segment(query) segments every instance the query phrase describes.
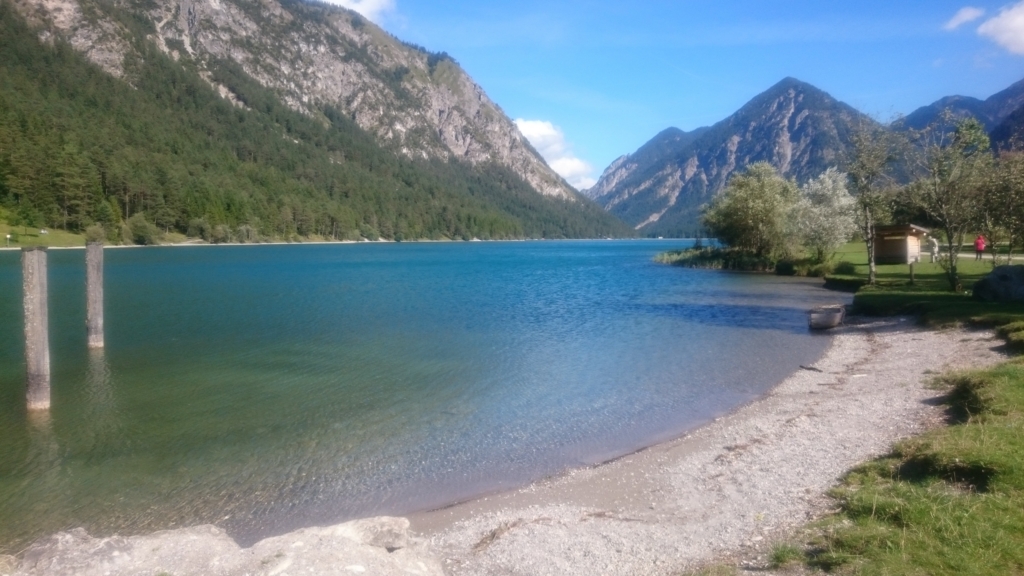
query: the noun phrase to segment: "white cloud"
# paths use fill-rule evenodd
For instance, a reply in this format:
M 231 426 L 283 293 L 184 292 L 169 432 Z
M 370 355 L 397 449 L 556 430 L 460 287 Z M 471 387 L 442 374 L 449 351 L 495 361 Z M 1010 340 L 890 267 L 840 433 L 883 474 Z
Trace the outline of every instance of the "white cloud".
M 594 169 L 590 164 L 583 160 L 574 156 L 561 129 L 548 121 L 516 119 L 515 122 L 520 131 L 547 162 L 553 170 L 568 181 L 571 185 L 580 190 L 588 188 L 595 184 Z
M 998 15 L 991 18 L 982 24 L 978 29 L 979 34 L 988 37 L 1012 53 L 1024 56 L 1024 0 L 1000 11 Z
M 944 25 L 943 29 L 949 31 L 955 30 L 964 24 L 971 22 L 980 18 L 985 14 L 985 10 L 980 8 L 968 6 L 961 9 Z
M 395 0 L 326 0 L 327 2 L 353 10 L 357 12 L 371 21 L 378 22 L 382 16 L 395 10 L 396 6 Z

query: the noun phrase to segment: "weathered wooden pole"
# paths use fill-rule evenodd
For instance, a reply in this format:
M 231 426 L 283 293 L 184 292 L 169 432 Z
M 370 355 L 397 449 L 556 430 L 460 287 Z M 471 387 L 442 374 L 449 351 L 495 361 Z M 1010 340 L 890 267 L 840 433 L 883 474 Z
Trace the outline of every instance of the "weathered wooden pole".
M 25 331 L 25 346 L 27 373 L 27 405 L 29 410 L 48 410 L 50 406 L 50 359 L 48 333 L 47 250 L 43 247 L 27 247 L 22 250 L 24 323 Z
M 88 348 L 104 348 L 104 319 L 103 296 L 103 244 L 98 242 L 89 242 L 86 251 L 87 301 L 87 312 L 86 317 L 88 344 Z

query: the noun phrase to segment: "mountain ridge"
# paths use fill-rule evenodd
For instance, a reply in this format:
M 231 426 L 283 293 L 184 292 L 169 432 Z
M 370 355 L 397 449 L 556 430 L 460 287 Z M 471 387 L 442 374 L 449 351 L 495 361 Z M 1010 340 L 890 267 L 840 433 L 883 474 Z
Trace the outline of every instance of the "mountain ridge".
M 768 161 L 784 176 L 803 182 L 832 166 L 840 165 L 851 149 L 850 134 L 859 126 L 882 128 L 881 124 L 816 87 L 788 76 L 752 99 L 735 113 L 712 126 L 687 133 L 674 127 L 661 132 L 632 154 L 623 155 L 607 168 L 598 181 L 586 194 L 643 234 L 672 236 L 699 233 L 700 207 L 724 187 L 732 173 L 756 161 Z M 897 130 L 921 129 L 938 119 L 943 110 L 950 109 L 956 118 L 975 116 L 990 130 L 994 148 L 1007 148 L 1010 143 L 1024 141 L 1024 79 L 983 100 L 960 96 L 948 96 L 922 107 L 888 127 Z M 697 135 L 686 142 L 679 140 L 679 135 Z
M 991 132 L 1015 110 L 1024 104 L 1024 79 L 1019 81 L 983 100 L 972 97 L 957 95 L 943 97 L 929 105 L 920 107 L 895 123 L 894 128 L 920 130 L 935 122 L 945 110 L 949 110 L 955 118 L 963 118 L 967 116 L 973 116 L 983 123 L 987 131 Z
M 123 76 L 123 60 L 134 51 L 130 37 L 141 32 L 174 60 L 187 59 L 224 98 L 238 100 L 228 87 L 212 78 L 215 61 L 232 61 L 263 86 L 273 89 L 290 108 L 321 117 L 325 106 L 335 107 L 377 138 L 409 157 L 465 160 L 473 164 L 493 161 L 514 171 L 542 194 L 577 200 L 576 192 L 544 162 L 510 119 L 462 69 L 453 58 L 400 41 L 354 11 L 332 5 L 292 0 L 153 0 L 142 5 L 128 0 L 18 0 L 15 5 L 47 33 L 61 35 L 82 54 L 115 76 Z M 112 16 L 112 11 L 132 12 L 137 30 L 132 31 Z
M 235 60 L 207 57 L 201 66 L 184 54 L 184 43 L 169 43 L 177 58 L 161 49 L 155 41 L 155 26 L 146 14 L 91 3 L 69 5 L 70 14 L 53 12 L 75 22 L 87 17 L 71 8 L 96 9 L 84 33 L 71 26 L 67 34 L 47 27 L 48 14 L 29 10 L 35 25 L 16 11 L 11 0 L 0 0 L 0 218 L 13 225 L 84 230 L 92 224 L 103 224 L 110 242 L 137 242 L 151 236 L 152 227 L 198 235 L 211 241 L 319 238 L 329 239 L 506 238 L 602 237 L 629 233 L 615 218 L 570 190 L 570 196 L 542 195 L 509 167 L 487 158 L 476 163 L 450 154 L 447 158 L 402 152 L 399 141 L 385 141 L 357 125 L 349 112 L 323 104 L 302 110 L 286 105 L 278 92 L 255 81 Z M 72 44 L 100 29 L 111 35 L 92 54 Z M 125 56 L 110 58 L 109 46 L 120 46 Z M 96 62 L 116 63 L 115 74 Z
M 1013 148 L 1020 149 L 1024 148 L 1024 105 L 1006 116 L 1003 120 L 990 134 L 992 142 L 993 148 L 998 151 L 1007 150 Z
M 769 161 L 785 175 L 800 180 L 815 176 L 834 163 L 846 153 L 848 136 L 856 123 L 876 124 L 871 119 L 819 89 L 795 78 L 787 77 L 751 99 L 734 114 L 710 127 L 682 133 L 693 137 L 680 139 L 678 147 L 669 146 L 665 134 L 678 134 L 671 129 L 661 133 L 634 153 L 619 160 L 615 169 L 605 171 L 598 183 L 587 191 L 598 203 L 636 229 L 650 235 L 681 235 L 697 231 L 700 206 L 710 200 L 736 170 L 757 161 Z M 646 150 L 659 150 L 659 156 L 639 153 Z M 646 166 L 633 160 L 647 160 Z

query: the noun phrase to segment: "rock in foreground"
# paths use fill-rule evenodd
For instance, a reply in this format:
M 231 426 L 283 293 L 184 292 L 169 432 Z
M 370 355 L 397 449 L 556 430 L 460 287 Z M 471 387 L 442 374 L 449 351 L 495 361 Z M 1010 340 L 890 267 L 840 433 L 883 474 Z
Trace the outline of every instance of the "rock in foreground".
M 976 283 L 973 289 L 973 295 L 975 299 L 990 302 L 1024 302 L 1024 265 L 1005 265 L 996 267 L 993 271 Z
M 309 528 L 262 540 L 250 548 L 242 549 L 220 528 L 208 525 L 130 537 L 93 538 L 82 529 L 64 532 L 39 540 L 23 553 L 12 575 L 19 576 L 51 575 L 108 576 L 147 574 L 230 576 L 285 574 L 294 575 L 375 574 L 441 576 L 443 572 L 437 559 L 431 556 L 422 542 L 410 537 L 408 519 L 381 517 L 355 521 L 324 528 Z

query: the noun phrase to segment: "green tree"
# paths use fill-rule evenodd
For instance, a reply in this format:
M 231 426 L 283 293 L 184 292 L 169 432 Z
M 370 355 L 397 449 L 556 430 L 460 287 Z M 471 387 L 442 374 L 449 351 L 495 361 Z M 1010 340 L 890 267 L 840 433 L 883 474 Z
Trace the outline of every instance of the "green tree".
M 130 238 L 133 243 L 140 245 L 154 245 L 158 243 L 160 238 L 160 230 L 154 225 L 147 221 L 143 213 L 137 213 L 131 217 L 126 221 L 126 225 L 130 233 Z
M 983 125 L 973 117 L 954 122 L 950 114 L 943 114 L 939 121 L 917 134 L 920 146 L 915 162 L 920 177 L 908 187 L 910 200 L 923 210 L 945 235 L 947 250 L 941 261 L 952 290 L 959 290 L 958 258 L 966 239 L 966 235 L 982 227 L 984 212 L 984 180 L 992 170 L 993 160 L 988 137 Z
M 60 224 L 62 228 L 77 231 L 84 229 L 88 214 L 88 208 L 101 193 L 101 186 L 97 172 L 92 164 L 78 149 L 73 143 L 68 143 L 63 148 L 57 162 L 54 181 L 61 220 Z
M 719 240 L 732 247 L 749 252 L 759 257 L 775 260 L 788 256 L 790 252 L 791 212 L 798 198 L 798 191 L 795 183 L 780 176 L 772 165 L 766 162 L 759 162 L 749 166 L 744 172 L 733 175 L 725 189 L 714 198 L 703 214 L 703 223 Z
M 1004 236 L 1009 246 L 1008 263 L 1011 259 L 1014 246 L 1024 240 L 1024 152 L 1004 152 L 998 157 L 994 168 L 989 174 L 981 188 L 982 200 L 981 228 L 989 241 L 995 244 Z M 997 251 L 993 250 L 993 265 L 998 263 Z
M 886 220 L 889 214 L 894 182 L 894 171 L 905 150 L 905 141 L 898 135 L 879 126 L 860 125 L 852 135 L 853 150 L 847 164 L 847 171 L 856 201 L 857 215 L 857 225 L 866 247 L 869 271 L 868 283 L 874 285 L 877 276 L 875 258 L 875 228 L 878 223 Z

